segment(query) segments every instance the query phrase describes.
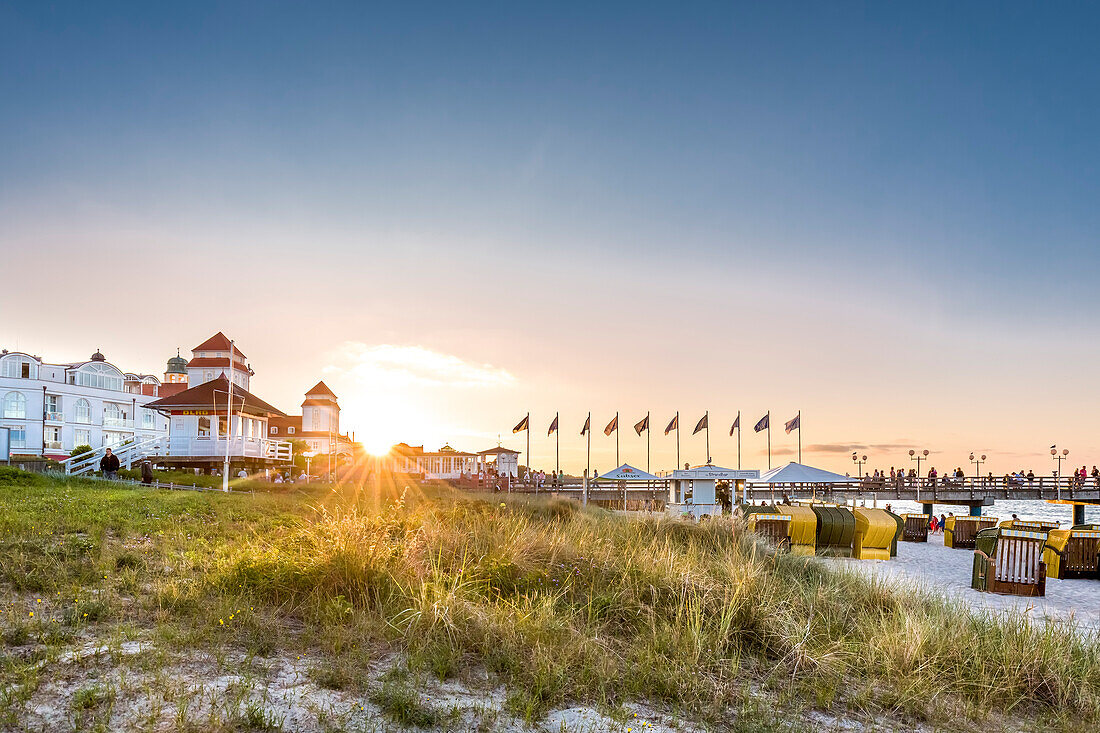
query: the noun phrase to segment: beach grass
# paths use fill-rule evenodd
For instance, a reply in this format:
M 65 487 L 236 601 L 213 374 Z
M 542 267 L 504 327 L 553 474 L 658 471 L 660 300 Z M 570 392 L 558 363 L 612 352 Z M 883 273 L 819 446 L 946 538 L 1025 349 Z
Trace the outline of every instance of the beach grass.
M 613 711 L 636 701 L 720 729 L 766 719 L 758 729 L 777 730 L 807 710 L 976 728 L 993 719 L 1026 728 L 1077 730 L 1100 723 L 1100 651 L 1094 639 L 1065 624 L 1032 621 L 1018 614 L 976 615 L 961 604 L 918 593 L 901 593 L 885 583 L 831 568 L 813 559 L 776 554 L 728 518 L 695 524 L 672 518 L 618 515 L 563 499 L 465 495 L 444 484 L 420 485 L 397 476 L 373 477 L 369 482 L 253 495 L 162 491 L 47 478 L 0 469 L 0 586 L 9 600 L 0 614 L 0 722 L 18 720 L 22 704 L 50 675 L 50 657 L 86 637 L 148 637 L 165 648 L 205 649 L 217 654 L 309 656 L 311 678 L 323 688 L 361 695 L 404 726 L 445 726 L 453 713 L 418 693 L 416 680 L 477 680 L 503 688 L 506 713 L 535 722 L 552 710 L 579 703 Z M 93 716 L 117 704 L 114 691 L 88 685 L 74 703 L 74 715 Z M 241 708 L 225 717 L 262 714 Z

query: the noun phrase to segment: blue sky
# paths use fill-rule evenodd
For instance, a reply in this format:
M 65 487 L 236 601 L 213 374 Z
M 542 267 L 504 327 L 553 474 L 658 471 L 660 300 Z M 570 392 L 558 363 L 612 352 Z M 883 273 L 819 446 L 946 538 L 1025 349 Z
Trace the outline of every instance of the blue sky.
M 612 353 L 595 361 L 608 375 L 640 374 L 616 399 L 646 409 L 645 401 L 718 402 L 737 344 L 779 349 L 792 342 L 810 343 L 817 358 L 776 368 L 737 367 L 761 405 L 785 399 L 792 409 L 818 400 L 819 423 L 841 426 L 827 441 L 895 442 L 939 429 L 935 422 L 865 420 L 887 398 L 906 411 L 921 403 L 898 393 L 933 393 L 945 406 L 984 391 L 969 407 L 996 416 L 1004 399 L 1035 394 L 1054 421 L 1073 405 L 1096 405 L 1088 364 L 1096 356 L 1098 143 L 1097 10 L 1084 4 L 598 4 L 180 4 L 0 3 L 0 237 L 9 263 L 75 288 L 81 278 L 112 279 L 119 263 L 154 253 L 186 259 L 207 272 L 223 266 L 244 287 L 277 292 L 278 325 L 260 296 L 228 317 L 205 299 L 190 303 L 179 330 L 150 337 L 162 352 L 232 328 L 270 360 L 282 357 L 273 342 L 286 327 L 300 335 L 312 357 L 293 356 L 295 370 L 323 370 L 334 343 L 420 347 L 514 374 L 515 401 L 580 412 L 619 379 L 580 370 L 571 354 L 609 339 L 648 339 L 653 346 L 715 338 L 713 353 L 679 392 L 667 375 L 677 361 L 665 354 L 644 365 Z M 71 347 L 54 333 L 73 307 L 16 285 L 0 303 L 18 316 L 0 334 L 39 352 Z M 999 427 L 997 444 L 1038 445 L 1051 440 Z M 269 367 L 270 389 L 290 400 L 298 381 Z M 505 416 L 485 413 L 474 419 L 477 436 L 504 430 Z M 319 325 L 302 315 L 320 298 L 336 313 Z M 971 446 L 986 435 L 977 423 L 952 441 Z M 821 396 L 833 390 L 867 394 L 855 405 Z M 137 360 L 150 358 L 121 338 L 115 350 Z M 911 354 L 901 366 L 878 354 L 903 349 Z M 1052 365 L 1037 354 L 1053 347 L 1066 361 Z M 1045 394 L 1035 379 L 1053 379 L 1061 388 Z M 171 286 L 170 271 L 147 279 Z M 1007 351 L 1018 364 L 988 358 Z M 87 251 L 111 253 L 84 263 Z

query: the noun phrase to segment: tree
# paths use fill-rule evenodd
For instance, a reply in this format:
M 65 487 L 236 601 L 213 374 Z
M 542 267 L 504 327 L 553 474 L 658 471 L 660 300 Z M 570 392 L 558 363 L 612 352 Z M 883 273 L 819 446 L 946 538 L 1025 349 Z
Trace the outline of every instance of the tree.
M 305 470 L 307 465 L 306 459 L 304 454 L 310 451 L 309 445 L 304 440 L 290 440 L 292 451 L 292 462 L 295 467 Z
M 93 450 L 91 446 L 86 444 L 82 444 L 74 447 L 70 453 L 70 457 L 74 457 L 83 453 L 87 453 Z

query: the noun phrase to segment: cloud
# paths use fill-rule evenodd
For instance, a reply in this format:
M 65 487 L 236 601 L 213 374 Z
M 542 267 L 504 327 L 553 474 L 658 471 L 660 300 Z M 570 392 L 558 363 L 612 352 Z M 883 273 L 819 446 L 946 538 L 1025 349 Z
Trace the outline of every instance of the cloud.
M 405 346 L 386 344 L 371 345 L 360 342 L 345 342 L 333 353 L 330 365 L 324 368 L 324 372 L 344 375 L 366 383 L 399 386 L 439 387 L 476 389 L 510 387 L 516 383 L 516 378 L 507 370 L 488 364 L 469 361 L 455 355 L 436 351 L 420 346 Z
M 854 443 L 829 443 L 827 444 L 812 444 L 805 447 L 805 452 L 842 454 L 858 451 L 872 451 L 879 452 L 904 451 L 915 448 L 915 444 L 909 443 L 876 443 L 872 444 Z

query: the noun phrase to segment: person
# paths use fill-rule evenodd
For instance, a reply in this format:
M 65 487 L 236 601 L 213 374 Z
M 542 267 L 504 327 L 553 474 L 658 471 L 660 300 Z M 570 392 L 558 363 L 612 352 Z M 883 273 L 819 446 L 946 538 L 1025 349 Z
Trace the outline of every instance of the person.
M 885 506 L 885 510 L 889 513 L 892 513 L 892 508 L 891 504 L 887 503 Z
M 147 485 L 153 483 L 153 472 L 151 462 L 147 460 L 142 462 L 141 471 L 142 483 Z
M 249 476 L 248 475 L 247 471 L 243 468 L 238 472 L 237 477 L 241 479 L 245 479 Z
M 101 458 L 100 467 L 103 477 L 108 480 L 117 480 L 120 467 L 120 462 L 117 456 L 114 455 L 111 448 L 106 448 L 105 455 Z
M 283 479 L 282 474 L 276 472 L 274 482 L 276 484 L 280 484 L 284 483 Z
M 946 515 L 941 513 L 938 524 L 938 529 L 941 534 L 944 532 L 946 524 Z
M 1034 481 L 1035 477 L 1033 471 L 1029 469 L 1028 473 L 1026 474 L 1026 478 L 1029 483 Z

